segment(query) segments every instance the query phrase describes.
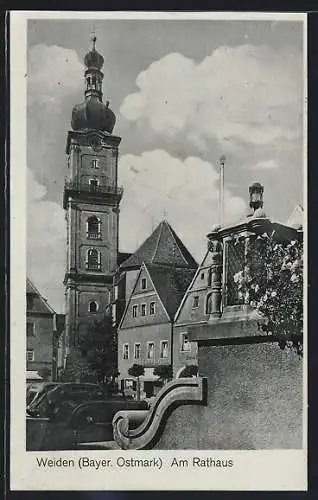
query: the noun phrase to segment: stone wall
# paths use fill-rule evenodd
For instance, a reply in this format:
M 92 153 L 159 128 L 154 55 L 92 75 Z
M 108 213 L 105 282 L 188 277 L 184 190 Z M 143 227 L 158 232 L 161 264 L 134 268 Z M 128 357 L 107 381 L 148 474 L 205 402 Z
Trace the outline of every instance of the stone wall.
M 282 351 L 276 343 L 248 343 L 246 338 L 243 343 L 235 345 L 199 345 L 198 353 L 199 363 L 199 374 L 208 378 L 208 395 L 206 407 L 182 406 L 176 409 L 168 419 L 161 438 L 155 447 L 159 449 L 294 449 L 302 447 L 303 372 L 302 368 L 303 362 L 295 353 L 288 350 Z

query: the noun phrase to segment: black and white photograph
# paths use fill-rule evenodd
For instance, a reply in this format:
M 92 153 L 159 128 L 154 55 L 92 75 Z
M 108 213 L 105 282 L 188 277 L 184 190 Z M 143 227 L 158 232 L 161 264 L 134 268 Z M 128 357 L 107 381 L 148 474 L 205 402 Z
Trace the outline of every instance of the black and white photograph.
M 169 469 L 169 482 L 179 470 L 210 476 L 218 474 L 218 482 L 240 472 L 236 457 L 250 451 L 270 462 L 270 453 L 288 453 L 296 458 L 285 478 L 294 474 L 293 489 L 306 488 L 306 333 L 304 329 L 306 274 L 306 15 L 170 13 L 28 13 L 15 13 L 20 31 L 12 26 L 12 58 L 21 42 L 23 65 L 12 59 L 12 127 L 15 149 L 11 165 L 12 183 L 20 183 L 14 196 L 12 250 L 16 267 L 12 268 L 12 290 L 20 296 L 10 307 L 24 312 L 19 331 L 12 329 L 11 347 L 13 387 L 12 406 L 23 444 L 13 435 L 12 449 L 32 460 L 33 482 L 44 471 L 62 485 L 67 472 L 82 482 L 86 474 L 126 473 L 159 474 L 158 469 Z M 290 489 L 287 480 L 276 471 L 272 476 L 276 489 Z M 123 488 L 124 476 L 117 476 L 117 488 Z M 19 220 L 23 231 L 14 237 Z M 258 488 L 267 489 L 264 476 Z

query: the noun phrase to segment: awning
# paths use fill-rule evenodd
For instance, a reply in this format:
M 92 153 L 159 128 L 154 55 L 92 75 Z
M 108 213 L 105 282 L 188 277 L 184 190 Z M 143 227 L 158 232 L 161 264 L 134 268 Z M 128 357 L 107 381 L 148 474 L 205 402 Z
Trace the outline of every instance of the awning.
M 26 374 L 26 378 L 31 380 L 35 380 L 42 381 L 43 379 L 38 373 L 37 371 L 27 371 Z
M 153 374 L 154 368 L 148 368 L 148 367 L 144 369 L 144 375 L 140 376 L 140 381 L 147 382 L 154 382 L 159 380 L 159 376 L 157 376 Z

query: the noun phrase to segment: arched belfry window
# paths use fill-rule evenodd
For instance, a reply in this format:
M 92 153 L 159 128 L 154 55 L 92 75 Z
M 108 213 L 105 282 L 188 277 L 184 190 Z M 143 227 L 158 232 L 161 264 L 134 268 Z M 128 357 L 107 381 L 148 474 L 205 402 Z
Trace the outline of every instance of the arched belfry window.
M 97 313 L 98 309 L 98 303 L 95 301 L 91 301 L 89 304 L 89 312 L 92 313 Z
M 101 255 L 100 251 L 95 248 L 90 248 L 87 252 L 87 260 L 86 264 L 88 270 L 99 271 L 101 270 Z
M 99 218 L 95 216 L 92 216 L 87 219 L 87 237 L 90 239 L 100 239 L 101 237 L 101 222 Z

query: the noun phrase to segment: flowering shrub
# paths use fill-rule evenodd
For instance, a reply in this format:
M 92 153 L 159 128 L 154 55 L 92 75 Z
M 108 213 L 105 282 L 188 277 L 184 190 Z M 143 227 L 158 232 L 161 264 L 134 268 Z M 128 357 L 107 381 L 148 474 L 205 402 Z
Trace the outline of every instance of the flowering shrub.
M 263 331 L 275 338 L 282 349 L 286 347 L 295 349 L 299 355 L 302 355 L 303 347 L 303 245 L 302 241 L 294 240 L 287 243 L 276 242 L 274 235 L 270 236 L 266 234 L 251 239 L 247 247 L 246 256 L 246 266 L 234 276 L 234 281 L 237 285 L 239 296 L 245 304 L 249 304 L 257 308 L 266 320 L 262 326 Z

